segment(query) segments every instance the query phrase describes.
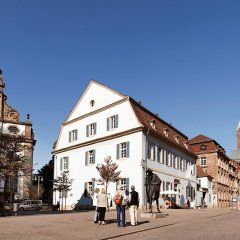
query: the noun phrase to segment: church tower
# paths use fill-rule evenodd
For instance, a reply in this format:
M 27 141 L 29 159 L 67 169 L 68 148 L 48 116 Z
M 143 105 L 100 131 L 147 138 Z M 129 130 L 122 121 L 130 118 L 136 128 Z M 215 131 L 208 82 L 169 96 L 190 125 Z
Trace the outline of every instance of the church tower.
M 28 159 L 29 163 L 32 168 L 33 164 L 33 154 L 34 148 L 36 141 L 34 138 L 34 134 L 31 121 L 30 120 L 30 116 L 28 113 L 26 121 L 21 121 L 19 112 L 10 106 L 7 102 L 7 96 L 5 95 L 3 90 L 5 86 L 2 75 L 2 71 L 0 68 L 0 134 L 5 134 L 22 135 L 25 139 L 23 145 L 24 146 L 23 157 Z M 15 179 L 11 187 L 13 191 L 15 199 L 29 198 L 29 187 L 31 183 L 31 177 L 27 176 L 20 176 Z M 4 188 L 4 179 L 0 183 L 0 188 Z
M 237 150 L 240 150 L 240 121 L 237 128 Z
M 4 103 L 3 97 L 4 98 L 3 90 L 4 86 L 2 76 L 2 71 L 0 68 L 0 120 L 4 119 L 3 118 Z

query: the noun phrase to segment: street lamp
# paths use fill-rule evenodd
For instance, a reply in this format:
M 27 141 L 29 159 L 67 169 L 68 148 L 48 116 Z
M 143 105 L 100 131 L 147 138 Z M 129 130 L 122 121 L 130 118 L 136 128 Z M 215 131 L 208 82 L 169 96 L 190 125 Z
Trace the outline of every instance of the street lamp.
M 38 200 L 39 198 L 39 194 L 40 184 L 43 180 L 43 177 L 41 175 L 35 174 L 34 176 L 34 180 L 37 181 L 37 186 Z

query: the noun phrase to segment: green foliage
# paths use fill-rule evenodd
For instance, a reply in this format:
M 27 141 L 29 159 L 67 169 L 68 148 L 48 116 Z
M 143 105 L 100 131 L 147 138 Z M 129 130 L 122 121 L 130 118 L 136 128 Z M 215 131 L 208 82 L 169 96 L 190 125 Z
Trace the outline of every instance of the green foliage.
M 42 199 L 45 202 L 52 202 L 53 191 L 53 187 L 54 169 L 54 161 L 52 160 L 50 160 L 48 164 L 45 164 L 39 171 L 38 169 L 38 173 L 43 179 L 42 184 L 41 184 L 43 188 Z
M 31 173 L 32 171 L 32 166 L 28 158 L 24 156 L 24 151 L 28 151 L 28 149 L 26 145 L 24 145 L 25 141 L 25 139 L 23 135 L 1 134 L 0 135 L 0 168 L 1 176 L 5 181 L 12 176 L 21 175 L 27 175 Z

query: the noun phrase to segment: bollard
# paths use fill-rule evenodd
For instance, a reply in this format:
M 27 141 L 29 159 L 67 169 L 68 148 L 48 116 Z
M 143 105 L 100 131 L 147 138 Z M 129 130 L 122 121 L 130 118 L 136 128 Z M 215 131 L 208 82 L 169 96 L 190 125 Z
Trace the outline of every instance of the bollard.
M 17 216 L 17 215 L 19 208 L 19 204 L 17 203 L 13 203 L 13 211 L 15 216 Z

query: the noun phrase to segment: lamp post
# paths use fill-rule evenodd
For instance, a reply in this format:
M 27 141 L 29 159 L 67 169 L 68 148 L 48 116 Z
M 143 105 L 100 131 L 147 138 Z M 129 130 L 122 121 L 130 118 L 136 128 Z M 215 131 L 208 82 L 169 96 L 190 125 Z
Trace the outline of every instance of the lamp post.
M 39 200 L 39 196 L 40 184 L 42 180 L 43 182 L 43 177 L 41 175 L 35 174 L 34 176 L 34 180 L 37 181 L 37 188 L 38 198 Z

